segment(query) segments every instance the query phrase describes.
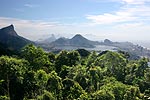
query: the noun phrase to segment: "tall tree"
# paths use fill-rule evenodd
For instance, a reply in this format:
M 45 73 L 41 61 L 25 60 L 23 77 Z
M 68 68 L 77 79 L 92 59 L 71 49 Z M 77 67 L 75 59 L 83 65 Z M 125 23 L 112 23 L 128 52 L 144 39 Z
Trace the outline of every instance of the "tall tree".
M 57 55 L 55 64 L 56 72 L 60 72 L 63 65 L 67 65 L 68 64 L 68 60 L 67 53 L 69 52 L 65 51 L 62 51 Z
M 56 71 L 59 72 L 60 72 L 63 65 L 70 66 L 70 67 L 75 66 L 80 62 L 80 58 L 81 58 L 79 53 L 76 51 L 66 52 L 68 51 L 63 51 L 59 53 L 56 58 L 56 64 L 55 62 Z
M 1 56 L 0 59 L 0 80 L 5 80 L 1 83 L 3 83 L 4 87 L 3 89 L 7 90 L 3 92 L 6 92 L 6 95 L 12 100 L 24 98 L 22 97 L 24 93 L 23 92 L 23 81 L 24 75 L 27 69 L 29 64 L 28 63 L 27 61 L 22 59 L 18 59 L 6 56 Z M 17 94 L 21 93 L 20 94 L 20 95 Z M 6 85 L 6 89 L 5 87 Z
M 29 61 L 30 65 L 31 63 L 32 68 L 30 69 L 37 70 L 42 68 L 46 68 L 46 70 L 53 70 L 53 66 L 50 65 L 52 65 L 49 59 L 47 54 L 45 53 L 43 49 L 39 47 L 35 47 L 35 46 L 31 44 L 26 46 L 22 49 L 21 53 L 22 57 Z
M 127 60 L 120 54 L 116 52 L 108 51 L 108 52 L 102 55 L 95 60 L 94 64 L 95 66 L 99 66 L 103 68 L 106 67 L 107 69 L 108 75 L 112 76 L 110 75 L 112 75 L 118 79 L 118 80 L 123 81 L 124 81 L 125 75 L 125 70 L 127 62 Z
M 51 71 L 53 72 L 49 73 L 49 77 L 47 82 L 46 89 L 48 91 L 55 95 L 55 98 L 59 99 L 58 100 L 62 99 L 62 88 L 63 90 L 62 80 L 57 74 L 55 71 Z

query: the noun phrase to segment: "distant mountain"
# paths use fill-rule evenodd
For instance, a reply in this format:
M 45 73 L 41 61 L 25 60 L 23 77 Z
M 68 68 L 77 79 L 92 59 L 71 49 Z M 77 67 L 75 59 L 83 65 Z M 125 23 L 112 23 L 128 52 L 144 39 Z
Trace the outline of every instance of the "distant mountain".
M 78 34 L 76 35 L 71 39 L 70 40 L 70 44 L 74 46 L 77 46 L 90 47 L 88 48 L 92 47 L 96 47 L 94 46 L 98 44 L 98 42 L 89 40 L 82 36 L 83 35 Z
M 80 47 L 84 47 L 91 48 L 96 47 L 94 46 L 98 44 L 98 42 L 89 40 L 82 36 L 83 35 L 78 34 L 76 35 L 72 38 L 70 39 L 64 38 L 60 38 L 53 42 L 51 44 L 55 46 L 67 46 Z
M 130 58 L 133 59 L 138 59 L 140 57 L 150 57 L 150 50 L 146 48 L 141 47 L 143 46 L 136 45 L 130 42 L 114 42 L 108 39 L 106 39 L 102 42 L 93 41 L 89 40 L 81 35 L 79 34 L 78 34 L 74 36 L 70 39 L 66 38 L 63 37 L 56 40 L 50 43 L 46 44 L 39 44 L 40 46 L 44 48 L 44 50 L 49 51 L 67 50 L 74 50 L 79 49 L 94 50 L 98 51 L 105 50 L 122 51 L 128 52 L 131 56 Z
M 69 40 L 69 39 L 62 37 L 58 39 L 51 43 L 57 46 L 64 45 L 70 45 Z
M 9 26 L 5 27 L 1 29 L 0 30 L 0 43 L 7 46 L 9 50 L 17 50 L 21 48 L 27 44 L 30 43 L 34 43 L 29 40 L 22 37 L 18 35 L 14 29 L 14 26 L 12 25 Z
M 150 50 L 141 46 L 133 44 L 134 43 L 128 42 L 113 42 L 107 39 L 105 39 L 104 42 L 101 42 L 100 45 L 111 46 L 116 47 L 116 50 L 119 50 L 128 52 L 129 54 L 133 56 L 134 54 L 134 59 L 136 55 L 136 58 L 141 57 L 150 57 Z
M 56 38 L 54 34 L 50 34 L 52 35 L 48 38 L 44 40 L 38 41 L 40 43 L 50 43 L 56 40 Z
M 105 39 L 104 42 L 105 45 L 110 45 L 114 43 L 108 39 Z

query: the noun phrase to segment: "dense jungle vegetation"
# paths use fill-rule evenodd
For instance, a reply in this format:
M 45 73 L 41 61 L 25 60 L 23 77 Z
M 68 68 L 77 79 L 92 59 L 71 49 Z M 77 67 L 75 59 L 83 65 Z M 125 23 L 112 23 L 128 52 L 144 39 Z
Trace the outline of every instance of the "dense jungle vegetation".
M 28 99 L 37 100 L 146 100 L 150 99 L 150 68 L 148 65 L 148 59 L 143 57 L 137 60 L 129 60 L 130 55 L 126 52 L 121 51 L 117 52 L 108 51 L 104 51 L 100 53 L 93 52 L 89 52 L 83 49 L 76 50 L 72 51 L 62 51 L 57 54 L 50 52 L 46 52 L 41 48 L 35 46 L 31 44 L 26 46 L 16 55 L 1 55 L 0 58 L 0 100 L 30 100 Z

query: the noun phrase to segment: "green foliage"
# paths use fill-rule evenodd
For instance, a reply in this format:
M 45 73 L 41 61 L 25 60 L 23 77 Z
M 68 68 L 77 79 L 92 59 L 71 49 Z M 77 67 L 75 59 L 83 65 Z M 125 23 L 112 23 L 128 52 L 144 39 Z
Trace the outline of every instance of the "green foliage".
M 117 80 L 124 81 L 125 73 L 124 74 L 126 65 L 127 62 L 125 58 L 120 54 L 116 52 L 114 52 L 108 51 L 108 52 L 104 54 L 99 57 L 98 56 L 94 63 L 95 66 L 101 66 L 103 68 L 107 67 L 105 68 L 107 68 L 107 72 L 110 77 L 112 75 L 117 78 Z
M 64 65 L 61 67 L 61 70 L 59 76 L 64 79 L 65 79 L 70 71 L 71 67 Z M 73 66 L 72 68 L 74 68 Z
M 127 52 L 119 50 L 118 53 L 122 54 L 126 59 L 129 59 L 130 58 L 130 54 Z
M 101 86 L 100 90 L 110 91 L 114 94 L 115 100 L 123 100 L 125 92 L 126 92 L 127 86 L 124 84 L 120 82 L 116 81 L 116 79 L 112 77 L 108 78 L 107 78 L 103 80 L 104 85 L 102 86 Z
M 90 94 L 89 96 L 88 93 L 84 92 L 86 93 L 82 93 L 78 99 L 81 100 L 90 100 L 91 96 L 90 98 Z
M 89 77 L 90 77 L 88 73 L 86 72 L 87 70 L 88 69 L 84 66 L 77 65 L 79 66 L 75 66 L 69 69 L 68 76 L 67 77 L 76 81 L 80 84 L 80 87 L 81 85 L 83 89 L 86 89 L 88 85 L 89 81 Z
M 131 88 L 127 89 L 126 94 L 124 96 L 124 100 L 140 100 L 141 96 L 140 98 L 140 92 L 138 88 L 136 87 L 129 87 Z
M 148 63 L 147 65 L 148 60 L 145 58 L 143 58 L 139 60 L 138 63 L 138 68 L 136 72 L 136 76 L 139 77 L 144 77 L 144 71 L 147 67 L 148 69 Z
M 20 82 L 23 78 L 23 75 L 27 69 L 28 65 L 28 62 L 27 61 L 22 59 L 18 59 L 6 56 L 1 56 L 0 59 L 0 76 L 1 74 L 0 78 L 5 80 L 6 82 L 6 80 L 12 78 L 10 77 L 15 76 L 19 79 L 20 79 Z
M 46 72 L 48 70 L 49 71 L 54 70 L 50 61 L 47 54 L 45 53 L 43 49 L 39 47 L 35 47 L 35 46 L 31 44 L 26 46 L 22 49 L 21 54 L 21 56 L 27 60 L 28 60 L 32 67 L 31 69 L 33 70 L 37 70 L 42 68 L 47 67 L 47 68 Z
M 80 59 L 81 58 L 79 53 L 76 51 L 72 51 L 67 54 L 68 58 L 68 66 L 76 66 L 78 63 L 79 65 Z
M 88 57 L 90 54 L 90 52 L 84 49 L 77 49 L 77 50 L 79 53 L 81 57 Z
M 66 78 L 68 79 L 63 80 L 63 82 L 62 82 L 64 87 L 63 92 L 63 96 L 62 94 L 63 98 L 63 99 L 68 100 L 72 99 L 76 99 L 80 97 L 80 95 L 84 94 L 84 90 L 82 88 L 78 83 L 73 80 Z
M 25 89 L 24 94 L 26 98 L 35 98 L 36 92 L 37 90 L 38 92 L 38 86 L 36 84 L 35 76 L 36 72 L 32 71 L 26 71 L 26 73 L 24 77 L 24 85 L 23 83 L 24 87 L 24 91 Z
M 75 66 L 79 63 L 80 59 L 80 54 L 76 51 L 66 52 L 68 51 L 62 51 L 57 55 L 55 65 L 57 73 L 58 72 L 60 72 L 63 65 L 70 66 L 70 67 Z
M 104 70 L 99 67 L 92 67 L 89 69 L 90 77 L 90 82 L 91 86 L 89 87 L 93 87 L 89 90 L 92 91 L 93 90 L 94 91 L 99 90 L 101 85 L 101 82 L 103 78 Z
M 101 90 L 97 91 L 96 92 L 92 94 L 93 99 L 96 100 L 115 100 L 115 97 L 113 93 L 109 91 Z M 120 100 L 122 99 L 117 99 Z
M 40 96 L 37 97 L 37 100 L 56 100 L 56 99 L 53 94 L 45 90 L 44 89 L 44 93 Z
M 19 98 L 23 98 L 20 96 L 17 96 L 17 95 L 20 88 L 21 90 L 23 82 L 24 76 L 24 75 L 28 67 L 28 63 L 27 61 L 22 59 L 18 59 L 11 57 L 5 56 L 1 56 L 0 59 L 0 79 L 2 83 L 0 87 L 2 88 L 0 89 L 2 89 L 0 93 L 2 93 L 2 94 L 7 96 L 8 98 L 12 97 L 10 98 L 15 98 L 16 96 Z M 20 94 L 22 93 L 21 91 Z M 6 87 L 3 87 L 4 86 Z
M 52 71 L 49 75 L 48 82 L 47 80 L 46 90 L 54 94 L 56 98 L 57 97 L 59 99 L 61 99 L 62 95 L 62 88 L 63 90 L 62 80 L 58 75 L 57 77 L 57 73 L 54 71 Z
M 1 56 L 0 59 L 0 100 L 44 100 L 147 100 L 150 96 L 150 69 L 148 66 L 148 58 L 143 58 L 136 60 L 130 60 L 128 53 L 120 51 L 121 52 L 103 51 L 99 54 L 96 52 L 89 53 L 85 50 L 71 51 L 61 51 L 60 53 L 56 54 L 46 52 L 42 49 L 33 45 L 27 45 L 21 50 L 21 55 L 17 56 L 10 57 L 6 56 Z
M 51 52 L 47 53 L 47 54 L 50 62 L 53 63 L 55 62 L 55 54 Z
M 0 96 L 0 100 L 8 100 L 10 99 L 6 96 Z
M 36 72 L 34 78 L 35 76 L 36 85 L 42 88 L 43 90 L 44 88 L 44 86 L 45 88 L 48 80 L 48 75 L 45 71 L 41 70 L 39 70 Z
M 60 72 L 61 71 L 61 67 L 64 65 L 67 65 L 68 64 L 68 60 L 67 53 L 69 52 L 65 51 L 61 51 L 57 56 L 56 58 L 55 67 L 57 72 Z
M 140 90 L 140 92 L 144 93 L 143 92 L 150 88 L 149 77 L 149 68 L 147 63 L 148 61 L 148 59 L 144 58 L 134 61 L 129 61 L 129 63 L 127 65 L 126 70 L 125 83 L 128 84 L 136 86 L 138 86 Z
M 150 89 L 146 89 L 148 90 L 145 90 L 144 95 L 144 99 L 148 99 L 150 96 Z
M 104 83 L 106 83 L 102 86 L 101 86 L 100 90 L 103 90 L 111 92 L 114 94 L 115 100 L 139 100 L 141 98 L 139 88 L 137 87 L 135 87 L 123 84 L 123 83 L 117 81 L 112 77 L 110 78 L 108 78 L 104 79 Z
M 96 52 L 95 51 L 93 52 L 89 55 L 87 62 L 87 65 L 88 67 L 92 66 L 97 57 L 98 56 Z
M 146 82 L 150 83 L 150 68 L 146 68 L 146 70 L 144 70 L 144 77 Z

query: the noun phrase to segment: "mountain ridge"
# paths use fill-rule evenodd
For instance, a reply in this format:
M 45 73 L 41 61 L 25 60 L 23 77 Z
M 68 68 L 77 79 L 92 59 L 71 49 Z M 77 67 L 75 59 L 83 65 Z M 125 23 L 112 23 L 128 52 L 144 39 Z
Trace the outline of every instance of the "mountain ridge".
M 94 41 L 92 41 L 86 38 L 79 34 L 74 35 L 71 39 L 65 38 L 61 38 L 57 39 L 54 41 L 53 42 L 44 44 L 36 43 L 37 46 L 40 46 L 47 51 L 58 50 L 62 50 L 66 49 L 70 50 L 68 48 L 74 49 L 83 48 L 87 49 L 92 48 L 94 50 L 98 50 L 98 51 L 102 50 L 100 48 L 96 49 L 94 49 L 97 45 L 100 46 L 109 46 L 116 47 L 116 48 L 112 50 L 121 50 L 140 56 L 144 56 L 150 57 L 150 50 L 149 50 L 138 45 L 134 45 L 133 43 L 129 42 L 114 42 L 108 39 L 106 39 L 102 42 Z M 4 50 L 6 48 L 7 50 L 5 51 L 14 50 L 18 50 L 25 46 L 25 45 L 30 44 L 30 43 L 35 44 L 35 43 L 23 37 L 19 36 L 15 30 L 15 29 L 13 25 L 10 25 L 6 27 L 0 29 L 0 44 L 2 44 L 0 49 Z
M 68 46 L 83 47 L 91 48 L 96 47 L 94 45 L 98 44 L 98 42 L 89 40 L 81 35 L 79 34 L 77 34 L 70 39 L 66 38 L 61 38 L 63 37 L 59 38 L 53 42 L 52 41 L 51 45 L 60 46 Z
M 26 44 L 33 43 L 33 42 L 23 37 L 19 36 L 15 30 L 14 26 L 12 24 L 10 25 L 0 29 L 0 43 L 5 44 L 3 45 L 7 45 L 8 48 L 12 50 L 16 50 L 20 49 L 26 45 Z
M 45 39 L 39 40 L 36 42 L 43 43 L 47 43 L 45 44 L 50 43 L 56 40 L 56 38 L 54 34 L 51 34 L 51 36 Z

